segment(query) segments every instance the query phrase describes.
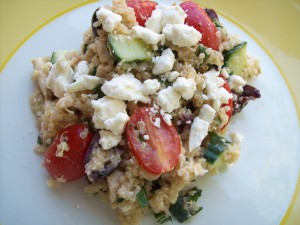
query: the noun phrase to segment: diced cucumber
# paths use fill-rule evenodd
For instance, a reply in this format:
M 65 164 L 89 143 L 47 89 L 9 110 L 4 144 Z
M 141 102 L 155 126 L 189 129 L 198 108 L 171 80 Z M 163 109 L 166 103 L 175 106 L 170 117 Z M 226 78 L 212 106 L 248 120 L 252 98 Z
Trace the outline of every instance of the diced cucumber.
M 113 57 L 117 62 L 139 62 L 149 60 L 152 58 L 152 51 L 142 40 L 128 36 L 129 35 L 113 34 L 109 34 L 108 37 L 108 46 Z
M 232 49 L 228 51 L 224 51 L 223 53 L 224 59 L 224 67 L 225 67 L 229 68 L 232 73 L 236 75 L 242 75 L 242 72 L 245 67 L 246 67 L 247 59 L 247 42 L 244 42 L 236 46 Z
M 78 55 L 78 51 L 74 50 L 66 50 L 64 51 L 54 51 L 52 54 L 51 59 L 51 63 L 54 64 L 55 64 L 58 58 L 62 55 L 63 55 L 67 58 L 66 59 L 70 58 L 74 55 Z
M 226 138 L 220 136 L 215 133 L 210 132 L 209 134 L 210 138 L 210 141 L 206 148 L 203 156 L 209 164 L 214 165 L 212 164 L 216 164 L 216 163 L 224 151 L 227 147 L 227 143 L 231 143 L 225 139 Z

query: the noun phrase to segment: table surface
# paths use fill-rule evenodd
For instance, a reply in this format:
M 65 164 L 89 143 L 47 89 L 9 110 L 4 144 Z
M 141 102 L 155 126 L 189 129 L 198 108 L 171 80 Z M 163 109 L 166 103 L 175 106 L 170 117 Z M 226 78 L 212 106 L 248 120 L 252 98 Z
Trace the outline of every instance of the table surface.
M 208 0 L 198 0 L 198 2 L 204 6 L 216 9 L 219 13 L 236 22 L 261 45 L 271 58 L 280 71 L 284 78 L 293 98 L 298 114 L 298 124 L 300 121 L 300 112 L 299 108 L 300 102 L 300 88 L 299 90 L 300 78 L 299 70 L 300 68 L 300 44 L 296 44 L 300 39 L 300 0 L 292 0 L 288 1 L 284 0 L 256 0 L 248 1 L 232 0 L 228 1 Z M 63 14 L 73 9 L 92 2 L 97 2 L 93 0 L 41 0 L 43 1 L 33 0 L 22 1 L 16 0 L 0 0 L 0 76 L 6 64 L 14 54 L 32 35 L 49 22 Z M 295 193 L 288 209 L 280 225 L 294 225 L 300 222 L 300 176 L 299 176 Z

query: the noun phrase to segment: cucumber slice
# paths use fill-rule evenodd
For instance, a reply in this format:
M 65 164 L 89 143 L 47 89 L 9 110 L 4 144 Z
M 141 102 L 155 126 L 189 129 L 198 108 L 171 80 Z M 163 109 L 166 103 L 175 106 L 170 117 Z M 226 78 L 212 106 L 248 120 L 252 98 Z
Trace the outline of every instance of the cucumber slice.
M 108 46 L 113 57 L 117 62 L 139 62 L 149 60 L 152 58 L 152 51 L 142 40 L 128 36 L 129 35 L 113 34 L 109 34 L 108 37 Z
M 210 138 L 210 142 L 209 143 L 205 149 L 203 157 L 205 158 L 208 163 L 212 165 L 216 164 L 217 160 L 218 162 L 222 154 L 226 149 L 227 148 L 227 144 L 231 142 L 228 141 L 223 137 L 216 134 L 217 133 L 210 132 L 209 134 Z
M 55 64 L 58 58 L 62 55 L 64 55 L 66 59 L 70 58 L 75 55 L 78 55 L 79 53 L 78 51 L 74 50 L 65 50 L 63 51 L 56 51 L 52 53 L 51 59 L 51 63 L 54 64 Z
M 224 59 L 224 67 L 225 67 L 229 68 L 232 73 L 236 75 L 242 75 L 242 72 L 245 67 L 246 67 L 247 61 L 247 42 L 244 42 L 236 46 L 232 49 L 228 51 L 224 51 L 223 53 Z

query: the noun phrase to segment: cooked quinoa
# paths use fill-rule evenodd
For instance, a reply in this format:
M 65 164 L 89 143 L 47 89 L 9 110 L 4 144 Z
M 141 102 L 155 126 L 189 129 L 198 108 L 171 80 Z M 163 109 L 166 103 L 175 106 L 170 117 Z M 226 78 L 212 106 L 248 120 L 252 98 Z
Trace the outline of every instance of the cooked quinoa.
M 181 26 L 198 38 L 196 44 L 189 44 L 189 40 L 182 40 L 183 46 L 167 36 L 167 31 L 151 35 L 153 31 L 146 26 L 148 36 L 143 36 L 133 8 L 127 6 L 125 0 L 113 0 L 111 6 L 102 6 L 94 12 L 91 26 L 83 35 L 82 51 L 66 51 L 59 54 L 53 52 L 52 56 L 32 59 L 33 69 L 32 78 L 37 86 L 31 98 L 31 107 L 36 117 L 36 122 L 39 132 L 39 145 L 35 148 L 36 153 L 45 154 L 60 130 L 72 124 L 83 124 L 88 128 L 80 134 L 82 139 L 86 138 L 89 132 L 99 136 L 92 145 L 85 163 L 85 172 L 88 182 L 84 192 L 91 196 L 98 197 L 106 202 L 117 211 L 121 224 L 126 225 L 140 224 L 142 216 L 149 209 L 156 215 L 161 214 L 167 218 L 174 213 L 173 209 L 186 186 L 208 173 L 218 173 L 220 168 L 236 162 L 239 158 L 242 135 L 236 132 L 230 134 L 230 141 L 223 138 L 228 130 L 226 126 L 232 115 L 241 111 L 248 101 L 260 97 L 259 91 L 246 83 L 261 73 L 259 61 L 247 55 L 241 73 L 237 74 L 225 65 L 225 55 L 236 47 L 244 44 L 236 35 L 231 35 L 217 18 L 211 18 L 217 25 L 217 37 L 220 43 L 219 48 L 214 50 L 201 44 L 201 33 L 187 25 Z M 156 174 L 149 172 L 133 154 L 126 135 L 126 127 L 136 111 L 145 106 L 153 118 L 153 126 L 163 129 L 169 126 L 175 128 L 180 141 L 180 146 L 176 164 L 171 170 Z M 113 47 L 109 43 L 113 35 L 124 35 L 129 39 L 135 39 L 147 46 L 146 59 L 129 61 L 117 59 Z M 136 131 L 144 143 L 156 141 L 145 131 L 147 124 L 140 120 Z M 186 14 L 177 3 L 171 6 L 156 6 L 156 10 L 170 10 L 184 19 Z M 209 150 L 216 140 L 223 150 L 215 161 L 208 160 Z M 57 157 L 63 157 L 65 151 L 69 151 L 68 140 L 63 140 L 56 148 Z M 52 177 L 47 183 L 49 187 L 58 187 L 67 180 L 63 177 Z M 106 21 L 105 15 L 116 18 L 113 25 Z M 146 205 L 140 202 L 140 195 L 146 194 Z M 149 38 L 159 38 L 156 44 L 150 43 Z M 171 29 L 178 28 L 173 24 L 164 24 Z M 154 20 L 155 13 L 151 13 Z

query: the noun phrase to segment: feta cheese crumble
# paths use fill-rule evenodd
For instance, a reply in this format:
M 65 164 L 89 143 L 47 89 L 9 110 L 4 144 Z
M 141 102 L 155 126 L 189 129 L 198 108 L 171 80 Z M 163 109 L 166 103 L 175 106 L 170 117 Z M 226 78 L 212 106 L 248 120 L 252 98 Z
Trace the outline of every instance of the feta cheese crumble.
M 208 122 L 204 120 L 199 118 L 200 117 L 195 117 L 191 126 L 189 140 L 189 151 L 191 151 L 196 148 L 200 146 L 205 137 L 207 136 L 208 132 L 209 124 Z
M 108 32 L 112 32 L 120 23 L 122 21 L 122 17 L 118 14 L 115 13 L 110 10 L 107 9 L 103 7 L 99 7 L 101 8 L 96 12 L 97 17 L 100 22 L 100 24 L 94 24 L 94 26 L 98 26 L 98 25 L 102 24 L 104 30 Z
M 170 6 L 162 4 L 159 4 L 153 12 L 152 11 L 151 17 L 149 17 L 145 23 L 145 26 L 150 29 L 157 33 L 161 33 L 162 29 L 168 24 L 184 24 L 185 19 L 187 16 L 185 12 L 183 10 L 179 5 L 174 5 Z
M 243 140 L 244 139 L 243 135 L 242 135 L 238 132 L 232 132 L 230 135 L 230 136 L 232 140 L 232 142 L 234 142 L 236 144 L 240 144 Z
M 69 92 L 75 92 L 88 90 L 92 90 L 100 84 L 100 78 L 95 76 L 87 75 L 79 75 L 81 76 L 77 76 L 76 81 L 68 85 L 67 90 Z
M 182 97 L 184 99 L 188 100 L 192 98 L 196 89 L 196 84 L 194 79 L 187 79 L 183 77 L 178 77 L 174 83 L 172 87 L 174 88 L 174 90 L 178 92 Z
M 122 135 L 116 135 L 114 134 L 110 131 L 104 130 L 100 130 L 100 138 L 99 143 L 103 149 L 103 150 L 107 150 L 112 148 L 118 145 L 120 142 L 122 138 Z
M 109 130 L 115 134 L 122 134 L 125 128 L 125 126 L 129 118 L 126 111 L 126 105 L 124 101 L 118 99 L 114 99 L 104 96 L 106 97 L 101 98 L 97 100 L 92 100 L 91 102 L 92 106 L 94 109 L 94 114 L 92 118 L 95 128 L 100 129 L 104 129 Z
M 66 92 L 68 87 L 73 81 L 74 72 L 69 63 L 63 55 L 60 55 L 55 64 L 52 67 L 46 80 L 46 84 L 48 88 L 52 90 L 55 96 L 59 98 L 63 97 L 65 92 Z
M 243 92 L 243 88 L 246 84 L 246 82 L 241 76 L 235 75 L 230 75 L 228 81 L 229 79 L 229 84 L 230 88 L 234 90 L 235 92 L 239 93 Z
M 216 112 L 217 111 L 210 106 L 211 105 L 205 104 L 201 107 L 199 117 L 203 120 L 209 122 L 207 123 L 211 124 L 215 116 Z
M 132 28 L 133 34 L 133 35 L 143 40 L 145 43 L 153 45 L 157 45 L 160 42 L 164 42 L 164 36 L 157 33 L 147 28 L 140 26 L 135 26 Z
M 152 95 L 157 92 L 160 88 L 160 84 L 158 80 L 156 79 L 148 79 L 144 81 L 143 86 L 144 87 L 143 92 L 147 95 Z
M 197 44 L 201 39 L 202 38 L 202 34 L 194 28 L 185 24 L 167 24 L 163 29 L 162 31 L 165 36 L 166 40 L 170 41 L 175 45 L 186 47 L 192 46 Z
M 207 95 L 209 99 L 214 100 L 213 104 L 213 108 L 218 111 L 222 104 L 227 104 L 230 98 L 231 99 L 233 98 L 232 94 L 227 91 L 224 87 L 221 87 L 224 85 L 224 81 L 223 78 L 219 77 L 220 73 L 220 72 L 215 70 L 211 70 L 205 73 L 204 72 L 204 76 L 206 84 Z
M 164 74 L 171 71 L 173 67 L 175 61 L 175 57 L 171 49 L 169 48 L 162 52 L 161 56 L 155 57 L 153 60 L 154 66 L 152 72 L 155 75 L 159 75 Z
M 181 98 L 180 94 L 176 91 L 175 92 L 174 88 L 169 86 L 168 88 L 160 90 L 158 93 L 156 100 L 157 104 L 166 112 L 171 112 L 179 107 L 180 107 L 180 98 Z
M 150 97 L 143 91 L 144 87 L 140 80 L 136 79 L 133 74 L 129 73 L 124 74 L 119 76 L 116 76 L 112 79 L 110 81 L 106 81 L 101 88 L 102 91 L 105 95 L 115 99 L 117 99 L 129 101 L 139 101 L 145 103 L 150 103 L 151 101 Z

